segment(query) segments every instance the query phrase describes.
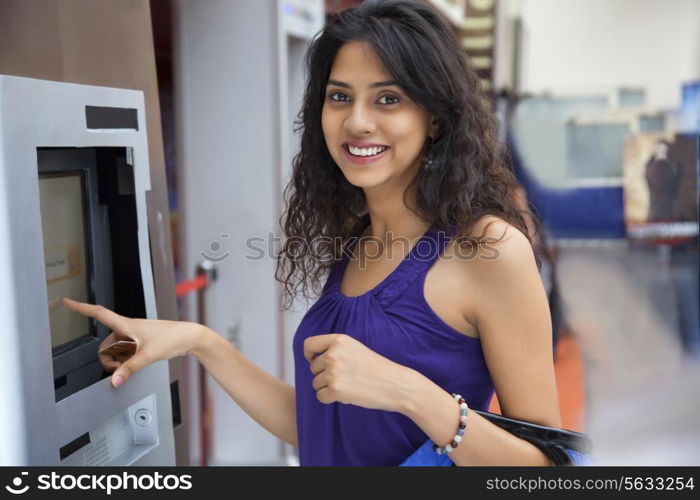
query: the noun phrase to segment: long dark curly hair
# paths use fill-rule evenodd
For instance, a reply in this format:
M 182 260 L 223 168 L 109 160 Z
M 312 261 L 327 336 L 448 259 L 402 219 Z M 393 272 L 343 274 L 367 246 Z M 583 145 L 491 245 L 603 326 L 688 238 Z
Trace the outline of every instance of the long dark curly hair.
M 280 221 L 286 237 L 277 258 L 276 279 L 284 284 L 283 308 L 288 309 L 300 292 L 307 300 L 321 292 L 323 276 L 341 256 L 344 243 L 349 240 L 367 210 L 363 190 L 349 183 L 332 158 L 323 139 L 321 116 L 330 71 L 338 50 L 346 42 L 359 41 L 370 44 L 392 77 L 413 101 L 438 118 L 441 131 L 431 148 L 432 169 L 421 169 L 404 194 L 413 188 L 415 195 L 415 207 L 411 207 L 423 220 L 438 227 L 457 229 L 457 235 L 470 235 L 475 221 L 487 214 L 499 216 L 529 237 L 526 224 L 516 204 L 515 193 L 518 184 L 506 158 L 500 152 L 496 120 L 485 99 L 478 76 L 467 60 L 455 37 L 436 11 L 424 4 L 403 0 L 367 0 L 358 5 L 335 15 L 311 43 L 305 56 L 306 86 L 302 108 L 296 118 L 294 132 L 302 131 L 299 153 L 294 157 L 292 177 L 284 192 L 286 210 Z M 538 268 L 541 260 L 536 256 Z

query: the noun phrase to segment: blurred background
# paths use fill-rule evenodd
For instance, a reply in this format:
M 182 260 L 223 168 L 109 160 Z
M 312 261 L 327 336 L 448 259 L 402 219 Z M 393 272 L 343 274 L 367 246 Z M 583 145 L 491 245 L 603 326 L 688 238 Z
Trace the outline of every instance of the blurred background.
M 424 0 L 443 14 L 481 78 L 484 95 L 500 122 L 502 144 L 522 185 L 520 203 L 543 221 L 544 232 L 531 235 L 544 256 L 542 279 L 549 296 L 554 328 L 555 367 L 564 428 L 588 433 L 594 441 L 594 459 L 601 465 L 696 465 L 700 463 L 700 328 L 698 310 L 698 134 L 700 130 L 700 1 L 689 0 Z M 171 295 L 177 283 L 177 301 L 158 300 L 160 317 L 205 322 L 265 370 L 293 384 L 292 336 L 308 304 L 300 301 L 292 312 L 281 312 L 273 252 L 282 236 L 278 220 L 284 208 L 282 198 L 299 138 L 292 130 L 304 87 L 303 56 L 308 45 L 330 15 L 360 2 L 329 0 L 0 0 L 0 74 L 143 90 L 146 98 L 149 150 L 154 192 L 161 192 L 169 215 L 173 270 L 160 270 L 157 287 Z M 182 377 L 185 419 L 177 429 L 178 464 L 241 465 L 298 464 L 294 448 L 280 442 L 244 413 L 190 357 L 171 361 L 171 371 Z

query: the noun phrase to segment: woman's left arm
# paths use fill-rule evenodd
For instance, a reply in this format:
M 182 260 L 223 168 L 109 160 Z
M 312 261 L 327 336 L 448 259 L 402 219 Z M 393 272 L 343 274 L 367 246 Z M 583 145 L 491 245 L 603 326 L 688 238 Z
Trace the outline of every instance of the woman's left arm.
M 481 258 L 465 264 L 470 266 L 470 277 L 478 288 L 478 293 L 470 295 L 484 354 L 503 415 L 551 427 L 561 427 L 560 415 L 553 364 L 551 319 L 546 296 L 529 242 L 521 232 L 510 225 L 503 241 L 491 246 L 492 250 L 485 252 Z M 455 465 L 553 465 L 546 455 L 533 445 L 500 428 L 475 412 L 469 411 L 463 441 L 449 454 Z M 414 421 L 436 444 L 443 446 L 452 441 L 459 423 L 459 407 L 451 395 L 416 371 L 405 371 L 402 387 L 400 411 Z M 493 234 L 503 234 L 504 223 L 499 223 Z

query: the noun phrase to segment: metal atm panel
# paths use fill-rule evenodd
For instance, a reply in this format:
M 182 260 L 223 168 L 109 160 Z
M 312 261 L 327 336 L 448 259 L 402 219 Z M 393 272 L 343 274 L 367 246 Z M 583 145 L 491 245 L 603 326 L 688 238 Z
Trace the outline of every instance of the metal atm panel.
M 146 194 L 150 189 L 150 181 L 143 92 L 63 83 L 0 75 L 0 316 L 0 419 L 0 465 L 175 465 L 170 388 L 167 362 L 156 362 L 137 373 L 118 389 L 112 388 L 109 377 L 95 362 L 98 343 L 108 332 L 100 324 L 72 326 L 65 317 L 54 317 L 57 302 L 49 300 L 49 293 L 78 293 L 89 301 L 111 306 L 118 312 L 157 318 L 146 209 Z M 70 228 L 67 243 L 62 240 L 61 224 Z

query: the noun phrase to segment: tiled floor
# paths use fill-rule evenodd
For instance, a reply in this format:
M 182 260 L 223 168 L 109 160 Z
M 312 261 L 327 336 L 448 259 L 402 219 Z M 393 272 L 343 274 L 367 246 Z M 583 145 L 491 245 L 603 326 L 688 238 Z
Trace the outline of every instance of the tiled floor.
M 629 249 L 625 244 L 586 248 L 565 248 L 560 251 L 558 267 L 567 320 L 581 349 L 581 356 L 584 372 L 582 391 L 584 404 L 581 413 L 581 429 L 592 437 L 594 444 L 594 455 L 599 464 L 624 465 L 700 465 L 700 362 L 683 355 L 679 338 L 676 294 L 671 279 L 669 263 L 664 255 L 653 250 Z M 578 392 L 576 379 L 559 379 L 562 404 L 567 403 L 569 394 Z M 576 370 L 562 367 L 556 371 L 558 378 Z

